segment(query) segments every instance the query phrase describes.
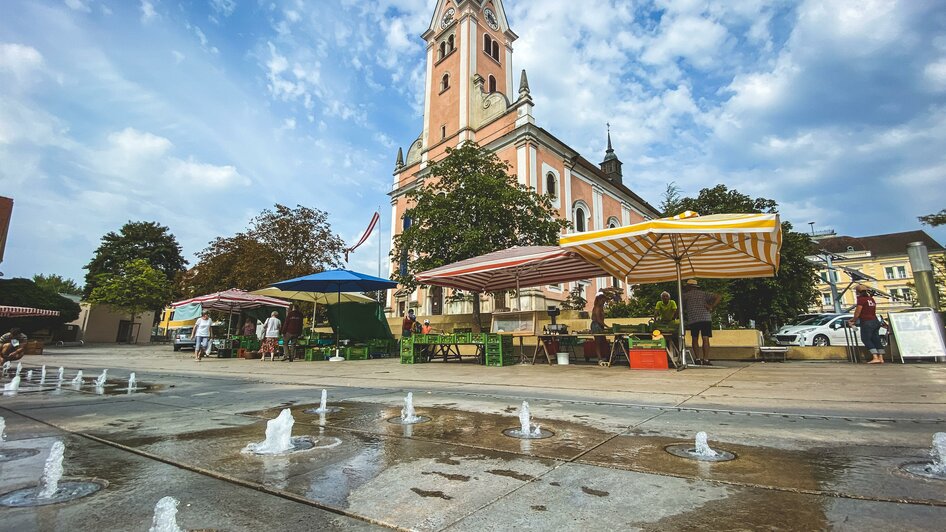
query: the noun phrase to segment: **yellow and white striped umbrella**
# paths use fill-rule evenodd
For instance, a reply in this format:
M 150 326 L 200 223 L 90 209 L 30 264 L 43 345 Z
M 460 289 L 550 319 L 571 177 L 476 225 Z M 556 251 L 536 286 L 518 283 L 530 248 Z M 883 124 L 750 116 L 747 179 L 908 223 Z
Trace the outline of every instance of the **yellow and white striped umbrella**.
M 562 248 L 572 249 L 618 278 L 627 277 L 631 283 L 651 283 L 691 278 L 741 278 L 774 276 L 778 272 L 782 239 L 778 214 L 722 214 L 703 216 L 688 211 L 678 216 L 647 221 L 628 226 L 589 232 L 568 234 L 561 237 L 560 244 Z

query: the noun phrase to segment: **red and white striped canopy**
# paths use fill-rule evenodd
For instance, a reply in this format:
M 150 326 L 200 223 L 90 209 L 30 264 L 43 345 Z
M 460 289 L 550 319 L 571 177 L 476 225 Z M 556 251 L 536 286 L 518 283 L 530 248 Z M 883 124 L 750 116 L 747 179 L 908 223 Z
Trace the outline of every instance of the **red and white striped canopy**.
M 289 302 L 276 298 L 251 294 L 245 291 L 237 289 L 232 289 L 188 299 L 172 303 L 171 307 L 176 308 L 193 304 L 201 304 L 204 310 L 214 310 L 231 311 L 256 308 L 264 306 L 280 307 L 284 308 L 289 306 Z
M 0 317 L 5 318 L 36 317 L 55 317 L 60 315 L 60 311 L 26 307 L 10 306 L 0 306 Z
M 495 252 L 440 267 L 420 273 L 415 276 L 418 281 L 425 284 L 479 292 L 487 292 L 550 284 L 601 277 L 611 277 L 605 270 L 589 262 L 577 253 L 554 246 L 521 246 Z

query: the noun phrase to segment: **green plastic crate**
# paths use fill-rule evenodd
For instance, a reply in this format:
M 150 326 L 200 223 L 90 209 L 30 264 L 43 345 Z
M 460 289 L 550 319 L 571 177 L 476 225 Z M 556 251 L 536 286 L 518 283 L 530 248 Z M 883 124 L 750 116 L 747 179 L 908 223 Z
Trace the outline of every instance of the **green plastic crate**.
M 641 340 L 630 337 L 628 340 L 630 347 L 635 348 L 666 348 L 666 341 L 663 337 L 657 340 Z
M 460 333 L 454 332 L 455 342 L 458 344 L 471 344 L 472 340 L 473 332 L 464 332 Z

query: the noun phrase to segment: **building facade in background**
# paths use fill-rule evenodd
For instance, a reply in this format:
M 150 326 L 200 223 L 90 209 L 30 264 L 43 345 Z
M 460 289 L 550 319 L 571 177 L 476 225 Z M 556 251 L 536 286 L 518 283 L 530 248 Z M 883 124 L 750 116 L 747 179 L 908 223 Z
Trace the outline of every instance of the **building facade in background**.
M 833 265 L 840 268 L 831 273 L 825 268 L 820 269 L 818 289 L 821 293 L 820 301 L 811 309 L 818 312 L 833 312 L 834 308 L 829 282 L 829 274 L 833 277 L 840 294 L 853 280 L 845 267 L 873 278 L 861 281 L 883 294 L 876 298 L 878 310 L 885 313 L 913 307 L 913 274 L 907 254 L 907 245 L 913 242 L 921 242 L 926 246 L 931 259 L 946 254 L 946 250 L 923 230 L 912 231 L 881 235 L 859 237 L 839 236 L 816 240 L 814 245 L 819 250 L 830 252 L 834 258 Z M 854 306 L 856 297 L 852 290 L 847 290 L 840 298 L 842 312 Z M 823 255 L 812 255 L 811 260 L 820 261 Z
M 398 150 L 392 193 L 392 239 L 412 223 L 403 215 L 409 207 L 405 193 L 422 185 L 429 174 L 429 164 L 444 157 L 448 148 L 472 141 L 493 151 L 510 166 L 510 172 L 521 183 L 550 196 L 561 217 L 572 223 L 575 231 L 586 231 L 628 225 L 656 217 L 656 210 L 624 184 L 621 162 L 613 150 L 609 132 L 604 160 L 595 165 L 535 122 L 530 86 L 524 69 L 517 77 L 512 66 L 513 42 L 518 38 L 509 26 L 502 0 L 439 0 L 429 28 L 422 36 L 426 43 L 427 59 L 423 129 L 404 154 L 403 149 Z M 452 314 L 472 312 L 471 302 L 447 303 L 445 289 L 433 287 L 410 292 L 394 289 L 388 292 L 388 315 L 403 316 L 410 307 L 425 315 Z M 522 289 L 523 310 L 540 309 L 562 302 L 576 283 L 563 283 L 558 285 Z M 590 304 L 597 289 L 623 285 L 623 280 L 603 278 L 578 282 Z M 506 301 L 495 302 L 484 294 L 481 305 L 483 312 L 510 306 Z M 406 268 L 403 260 L 391 264 L 392 271 Z

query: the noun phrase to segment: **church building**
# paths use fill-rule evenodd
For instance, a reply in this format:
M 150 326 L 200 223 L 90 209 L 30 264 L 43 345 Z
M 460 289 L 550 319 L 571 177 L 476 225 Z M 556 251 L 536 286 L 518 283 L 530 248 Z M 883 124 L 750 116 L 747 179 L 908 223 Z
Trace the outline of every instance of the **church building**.
M 491 150 L 510 165 L 510 171 L 521 183 L 550 196 L 561 217 L 571 222 L 575 231 L 588 231 L 631 224 L 657 217 L 657 211 L 625 184 L 620 161 L 612 147 L 609 131 L 604 161 L 596 165 L 537 124 L 533 114 L 534 104 L 525 70 L 515 76 L 512 62 L 513 44 L 518 37 L 509 26 L 502 0 L 439 0 L 428 29 L 422 36 L 426 43 L 426 78 L 423 129 L 406 151 L 398 150 L 392 193 L 392 239 L 411 223 L 404 215 L 409 206 L 405 193 L 422 184 L 429 173 L 428 164 L 445 157 L 447 147 L 457 147 L 470 140 Z M 445 303 L 445 288 L 431 287 L 410 292 L 394 289 L 388 292 L 389 315 L 402 316 L 412 307 L 420 315 L 459 314 L 473 311 L 470 302 Z M 589 309 L 598 289 L 623 285 L 623 280 L 608 278 L 522 289 L 522 310 L 540 309 L 560 304 L 576 285 L 582 288 Z M 512 301 L 495 301 L 487 294 L 483 294 L 481 304 L 483 312 L 508 308 Z M 405 266 L 394 261 L 392 271 Z

